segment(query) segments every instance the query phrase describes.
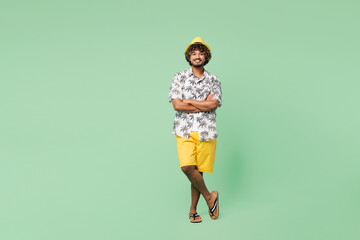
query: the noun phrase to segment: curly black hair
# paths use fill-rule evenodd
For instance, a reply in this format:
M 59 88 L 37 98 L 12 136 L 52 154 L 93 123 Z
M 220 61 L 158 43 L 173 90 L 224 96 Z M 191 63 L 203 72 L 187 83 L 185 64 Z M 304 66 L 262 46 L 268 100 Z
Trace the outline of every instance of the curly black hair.
M 200 52 L 205 54 L 205 61 L 204 65 L 205 65 L 210 61 L 211 57 L 211 53 L 210 51 L 205 45 L 197 43 L 190 46 L 185 53 L 185 57 L 190 66 L 191 66 L 190 57 L 191 53 L 196 50 L 199 50 Z

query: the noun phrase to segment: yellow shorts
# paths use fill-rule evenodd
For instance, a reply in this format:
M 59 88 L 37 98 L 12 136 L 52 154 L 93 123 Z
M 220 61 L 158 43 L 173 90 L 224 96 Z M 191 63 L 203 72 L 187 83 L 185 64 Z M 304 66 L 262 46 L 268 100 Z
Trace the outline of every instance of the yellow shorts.
M 191 165 L 196 165 L 199 172 L 213 172 L 214 163 L 216 150 L 216 138 L 208 141 L 199 141 L 199 135 L 197 131 L 192 131 L 190 134 L 189 139 L 183 138 L 176 135 L 178 156 L 181 167 Z

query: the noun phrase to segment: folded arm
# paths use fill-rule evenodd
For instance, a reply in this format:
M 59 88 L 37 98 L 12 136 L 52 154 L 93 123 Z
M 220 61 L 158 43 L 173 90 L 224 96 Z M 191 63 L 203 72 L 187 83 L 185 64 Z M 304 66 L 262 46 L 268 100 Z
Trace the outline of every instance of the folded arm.
M 201 111 L 200 109 L 194 106 L 179 99 L 172 99 L 172 103 L 175 111 L 180 111 L 188 113 L 196 113 Z
M 212 100 L 214 96 L 215 95 L 211 93 L 207 96 L 206 100 L 202 101 L 190 99 L 182 99 L 184 100 L 176 99 L 172 99 L 173 106 L 175 110 L 184 112 L 189 113 L 193 113 L 205 111 L 209 111 L 216 110 L 216 109 L 218 105 L 218 100 Z
M 202 101 L 190 99 L 184 99 L 183 102 L 188 103 L 197 108 L 201 110 L 202 111 L 209 111 L 216 110 L 216 109 L 218 105 L 218 100 L 212 100 L 215 95 L 212 93 L 211 93 L 207 96 L 206 100 Z
M 216 109 L 218 105 L 218 100 L 207 100 L 203 101 L 188 99 L 184 99 L 183 102 L 188 103 L 197 108 L 201 110 L 202 111 L 209 111 L 216 110 Z

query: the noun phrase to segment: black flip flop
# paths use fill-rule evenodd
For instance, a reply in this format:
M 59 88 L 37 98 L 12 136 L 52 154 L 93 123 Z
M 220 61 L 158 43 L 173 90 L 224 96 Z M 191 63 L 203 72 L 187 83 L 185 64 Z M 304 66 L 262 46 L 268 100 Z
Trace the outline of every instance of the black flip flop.
M 193 223 L 198 223 L 202 222 L 202 220 L 198 221 L 196 221 L 196 217 L 200 217 L 201 216 L 196 213 L 191 213 L 189 214 L 190 222 Z M 193 217 L 193 221 L 192 222 L 191 217 Z
M 212 208 L 209 208 L 209 213 L 211 218 L 215 220 L 216 219 L 218 218 L 219 212 L 219 206 L 218 202 L 219 196 L 218 192 L 215 193 L 217 193 L 217 197 L 214 202 L 214 204 Z M 214 215 L 214 211 L 216 214 L 218 215 Z M 213 218 L 214 217 L 216 218 Z

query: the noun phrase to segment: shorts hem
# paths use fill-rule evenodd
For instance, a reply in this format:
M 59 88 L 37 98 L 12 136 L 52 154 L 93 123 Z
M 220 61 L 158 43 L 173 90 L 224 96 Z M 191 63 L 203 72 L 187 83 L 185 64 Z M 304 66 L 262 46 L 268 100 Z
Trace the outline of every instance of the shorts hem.
M 213 170 L 201 169 L 196 169 L 200 172 L 204 172 L 209 173 L 213 172 Z M 185 165 L 180 165 L 180 167 L 189 166 L 198 166 L 195 164 L 183 164 Z
M 195 164 L 185 164 L 181 165 L 180 163 L 180 167 L 189 166 L 198 166 Z

